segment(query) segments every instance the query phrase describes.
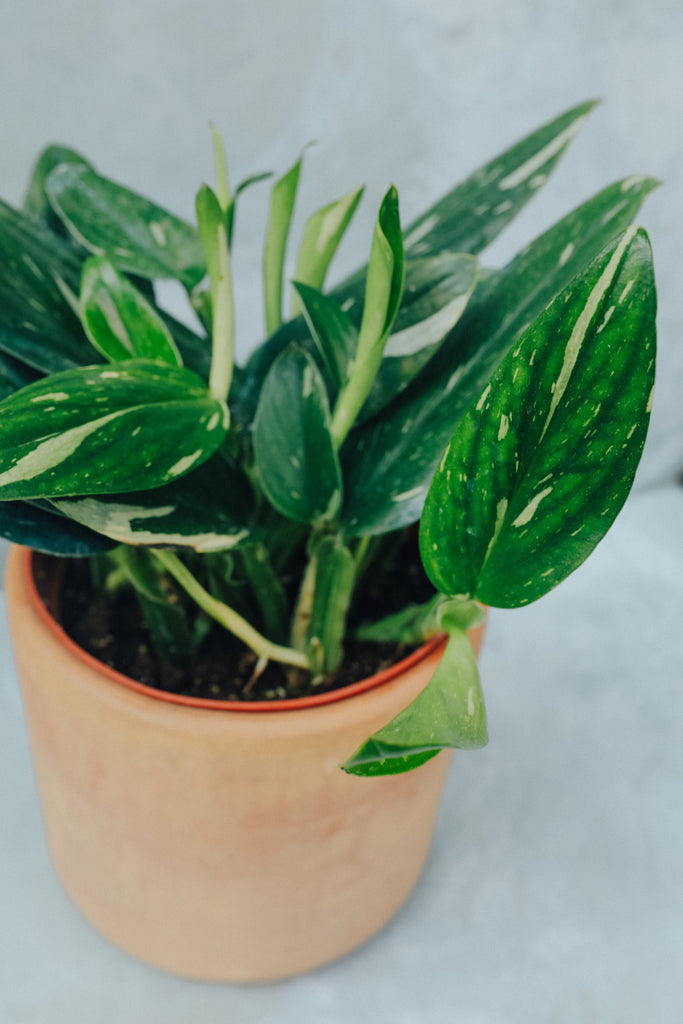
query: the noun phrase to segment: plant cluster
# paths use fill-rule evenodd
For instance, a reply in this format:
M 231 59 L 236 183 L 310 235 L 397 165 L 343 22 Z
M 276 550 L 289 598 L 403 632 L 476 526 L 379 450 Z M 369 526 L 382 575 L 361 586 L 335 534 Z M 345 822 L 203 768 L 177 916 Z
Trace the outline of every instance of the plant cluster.
M 305 225 L 295 261 L 289 314 L 283 313 L 286 255 L 302 160 L 272 185 L 263 260 L 266 338 L 242 368 L 234 364 L 233 220 L 241 191 L 265 177 L 252 178 L 231 192 L 220 138 L 215 134 L 216 187 L 198 190 L 195 227 L 105 177 L 75 151 L 51 145 L 34 169 L 22 211 L 0 204 L 0 532 L 12 540 L 49 553 L 92 558 L 104 586 L 132 585 L 161 658 L 186 658 L 198 641 L 168 587 L 176 587 L 257 654 L 259 667 L 273 659 L 323 680 L 341 661 L 349 611 L 369 577 L 381 577 L 401 538 L 418 523 L 421 558 L 434 589 L 432 598 L 363 628 L 365 638 L 418 643 L 441 632 L 449 635 L 441 665 L 419 698 L 363 745 L 343 767 L 360 775 L 404 771 L 422 763 L 447 746 L 476 748 L 487 741 L 483 696 L 466 630 L 482 617 L 482 605 L 517 608 L 542 596 L 578 567 L 604 535 L 628 495 L 645 440 L 654 379 L 655 291 L 649 240 L 631 221 L 656 182 L 640 175 L 612 184 L 559 221 L 500 269 L 481 268 L 477 257 L 536 193 L 593 107 L 586 102 L 550 122 L 478 170 L 404 229 L 395 187 L 388 188 L 376 217 L 367 266 L 325 292 L 329 264 L 361 199 L 362 188 L 313 213 Z M 180 323 L 156 303 L 154 281 L 180 281 L 198 320 L 195 330 Z

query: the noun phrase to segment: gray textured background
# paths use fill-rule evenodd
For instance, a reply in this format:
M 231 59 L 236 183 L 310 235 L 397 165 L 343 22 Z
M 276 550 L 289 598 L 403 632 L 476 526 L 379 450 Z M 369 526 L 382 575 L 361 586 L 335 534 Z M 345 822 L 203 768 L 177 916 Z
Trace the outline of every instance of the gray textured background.
M 375 208 L 390 179 L 397 184 L 406 221 L 494 153 L 567 107 L 594 95 L 606 101 L 591 117 L 548 185 L 488 255 L 497 264 L 581 200 L 616 178 L 646 172 L 664 181 L 640 214 L 653 239 L 660 296 L 660 362 L 651 433 L 636 492 L 613 530 L 588 565 L 537 607 L 492 617 L 482 668 L 493 741 L 483 753 L 456 757 L 429 869 L 406 910 L 368 948 L 310 977 L 263 988 L 210 987 L 179 982 L 133 963 L 101 942 L 73 911 L 55 882 L 43 847 L 38 810 L 6 631 L 0 633 L 0 1019 L 8 1023 L 62 1024 L 168 1021 L 346 1024 L 390 1021 L 400 1024 L 679 1024 L 683 1017 L 680 965 L 683 960 L 683 705 L 682 700 L 683 492 L 672 483 L 683 466 L 683 340 L 680 266 L 683 223 L 683 7 L 678 0 L 573 0 L 560 5 L 533 0 L 194 0 L 52 0 L 0 0 L 0 195 L 19 202 L 33 158 L 45 143 L 58 140 L 79 149 L 103 171 L 190 218 L 197 184 L 213 175 L 208 122 L 215 121 L 225 138 L 234 183 L 253 171 L 287 169 L 310 139 L 318 142 L 306 155 L 298 217 L 364 181 L 369 190 L 342 253 L 340 272 L 365 257 Z M 241 354 L 245 354 L 261 332 L 259 272 L 265 190 L 253 190 L 240 208 L 235 260 Z

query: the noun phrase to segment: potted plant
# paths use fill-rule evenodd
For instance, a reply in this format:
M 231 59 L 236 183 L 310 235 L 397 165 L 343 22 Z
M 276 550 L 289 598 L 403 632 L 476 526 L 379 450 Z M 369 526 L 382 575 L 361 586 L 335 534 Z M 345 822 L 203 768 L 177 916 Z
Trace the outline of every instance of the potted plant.
M 22 211 L 0 205 L 0 529 L 14 543 L 7 580 L 10 618 L 53 859 L 69 893 L 99 928 L 125 948 L 161 966 L 197 977 L 248 979 L 288 974 L 338 956 L 374 932 L 405 900 L 425 858 L 447 761 L 444 750 L 482 747 L 487 741 L 484 702 L 469 631 L 481 626 L 484 606 L 518 608 L 544 595 L 577 567 L 605 534 L 628 495 L 645 440 L 654 379 L 656 300 L 649 240 L 631 221 L 656 181 L 637 175 L 611 185 L 558 222 L 501 269 L 481 269 L 477 257 L 542 185 L 594 104 L 584 103 L 547 124 L 483 167 L 404 229 L 393 185 L 383 198 L 372 235 L 368 265 L 326 292 L 328 266 L 361 199 L 361 188 L 312 214 L 305 226 L 294 269 L 290 313 L 283 314 L 284 267 L 301 160 L 272 185 L 263 259 L 266 339 L 242 368 L 235 365 L 231 248 L 236 205 L 250 178 L 231 193 L 220 139 L 215 132 L 216 187 L 198 190 L 196 228 L 101 175 L 74 150 L 50 146 L 37 162 Z M 119 640 L 134 630 L 134 656 L 113 650 L 106 635 L 81 638 L 78 626 L 104 608 L 127 616 Z M 164 277 L 180 282 L 198 319 L 192 330 L 157 305 L 153 282 Z M 219 661 L 218 675 L 197 676 L 207 650 Z M 147 680 L 127 668 L 141 652 Z M 372 659 L 349 669 L 350 655 Z M 60 559 L 32 558 L 26 547 Z

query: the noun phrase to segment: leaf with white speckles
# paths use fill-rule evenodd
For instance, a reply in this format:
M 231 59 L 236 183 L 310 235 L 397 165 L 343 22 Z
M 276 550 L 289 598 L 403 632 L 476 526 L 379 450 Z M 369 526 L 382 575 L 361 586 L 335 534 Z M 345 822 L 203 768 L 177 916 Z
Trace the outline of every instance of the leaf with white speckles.
M 132 360 L 105 367 L 81 367 L 52 375 L 14 393 L 0 403 L 0 500 L 123 492 L 158 487 L 200 465 L 216 451 L 224 439 L 228 422 L 227 407 L 209 394 L 203 382 L 188 370 L 143 360 Z
M 469 594 L 490 605 L 504 607 L 524 606 L 550 590 L 582 563 L 609 528 L 628 495 L 645 441 L 654 376 L 656 303 L 650 246 L 643 229 L 630 228 L 589 265 L 530 327 L 500 365 L 484 394 L 459 425 L 432 481 L 421 521 L 420 544 L 424 564 L 435 586 L 445 594 Z
M 183 364 L 172 336 L 161 317 L 127 278 L 118 272 L 106 257 L 90 257 L 83 266 L 80 301 L 83 324 L 94 347 L 112 362 L 134 358 L 155 359 L 177 367 Z
M 53 209 L 77 242 L 94 255 L 105 255 L 119 270 L 150 279 L 168 278 L 180 280 L 190 290 L 201 280 L 206 271 L 204 255 L 199 234 L 193 227 L 149 200 L 97 174 L 89 167 L 73 163 L 59 166 L 47 177 L 46 192 Z
M 279 512 L 295 521 L 308 522 L 335 516 L 341 500 L 341 474 L 338 460 L 330 432 L 330 409 L 323 379 L 312 358 L 297 346 L 290 346 L 276 361 L 264 383 L 254 424 L 253 437 L 256 468 L 268 499 Z

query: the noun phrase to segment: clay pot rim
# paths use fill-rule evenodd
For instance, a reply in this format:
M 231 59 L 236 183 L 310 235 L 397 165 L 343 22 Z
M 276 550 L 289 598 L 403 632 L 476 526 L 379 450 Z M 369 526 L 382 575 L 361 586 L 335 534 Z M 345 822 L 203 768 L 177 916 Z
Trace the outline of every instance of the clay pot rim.
M 166 692 L 143 684 L 107 665 L 77 645 L 62 628 L 48 609 L 36 587 L 33 572 L 33 549 L 22 547 L 19 552 L 22 570 L 24 571 L 29 604 L 47 630 L 74 658 L 114 683 L 128 690 L 167 705 L 217 711 L 239 712 L 248 714 L 261 713 L 275 714 L 324 706 L 348 700 L 358 695 L 377 689 L 390 682 L 424 660 L 445 644 L 445 636 L 435 637 L 393 665 L 371 676 L 335 690 L 303 697 L 279 700 L 243 702 L 194 697 Z

